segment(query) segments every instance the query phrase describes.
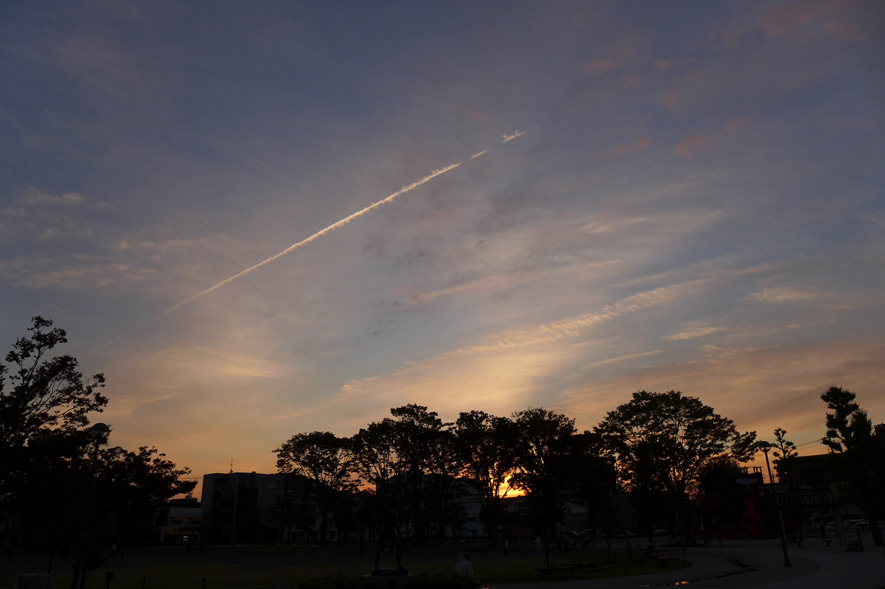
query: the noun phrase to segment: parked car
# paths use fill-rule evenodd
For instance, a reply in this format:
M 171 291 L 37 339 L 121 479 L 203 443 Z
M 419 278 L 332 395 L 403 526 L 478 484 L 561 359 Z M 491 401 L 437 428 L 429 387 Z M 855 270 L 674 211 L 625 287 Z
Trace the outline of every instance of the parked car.
M 848 521 L 848 522 L 846 527 L 863 531 L 869 531 L 870 527 L 869 521 L 865 519 L 852 519 Z

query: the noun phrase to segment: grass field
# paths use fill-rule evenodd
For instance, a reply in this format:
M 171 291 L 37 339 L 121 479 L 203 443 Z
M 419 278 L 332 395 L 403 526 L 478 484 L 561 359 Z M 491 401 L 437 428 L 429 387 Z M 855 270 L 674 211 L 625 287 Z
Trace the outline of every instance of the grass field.
M 276 583 L 296 583 L 307 578 L 340 575 L 363 575 L 370 572 L 374 564 L 374 553 L 368 549 L 361 554 L 357 546 L 331 545 L 322 547 L 312 545 L 207 546 L 202 552 L 196 548 L 189 552 L 183 547 L 160 547 L 133 549 L 122 559 L 109 560 L 103 568 L 92 572 L 87 583 L 88 588 L 139 589 L 203 589 L 219 589 L 239 589 L 268 587 Z M 502 552 L 476 546 L 469 547 L 477 581 L 484 585 L 538 581 L 541 577 L 538 568 L 545 566 L 545 557 L 536 555 L 527 547 L 510 550 L 509 558 L 504 558 Z M 551 566 L 579 566 L 573 571 L 576 579 L 632 575 L 661 571 L 658 560 L 630 560 L 625 551 L 616 551 L 612 563 L 604 550 L 562 554 L 551 553 Z M 419 550 L 406 550 L 402 564 L 413 574 L 450 574 L 464 547 L 443 545 Z M 0 563 L 0 589 L 10 588 L 13 573 L 46 572 L 49 563 L 48 555 L 16 555 L 15 561 Z M 61 561 L 56 556 L 52 568 L 53 589 L 70 587 L 72 561 Z M 669 570 L 689 566 L 674 553 L 664 563 Z M 383 554 L 381 567 L 395 567 L 394 554 Z M 567 573 L 547 577 L 550 581 L 572 578 Z M 105 574 L 113 572 L 113 580 L 107 583 Z

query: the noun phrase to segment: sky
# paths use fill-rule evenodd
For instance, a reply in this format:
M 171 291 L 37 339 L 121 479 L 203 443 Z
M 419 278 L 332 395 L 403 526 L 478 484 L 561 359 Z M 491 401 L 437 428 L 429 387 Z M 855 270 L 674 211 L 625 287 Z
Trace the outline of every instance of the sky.
M 805 454 L 822 453 L 825 406 L 818 396 L 832 384 L 852 389 L 875 423 L 885 422 L 885 5 L 876 1 L 724 2 L 115 2 L 4 2 L 0 8 L 0 337 L 7 350 L 38 314 L 66 330 L 70 342 L 58 351 L 78 357 L 84 374 L 105 373 L 109 406 L 97 419 L 112 425 L 111 442 L 131 449 L 151 444 L 194 473 L 275 470 L 274 450 L 295 433 L 326 430 L 346 437 L 408 402 L 427 406 L 447 421 L 476 408 L 501 416 L 537 406 L 567 414 L 583 432 L 637 391 L 681 390 L 764 439 L 781 426 Z

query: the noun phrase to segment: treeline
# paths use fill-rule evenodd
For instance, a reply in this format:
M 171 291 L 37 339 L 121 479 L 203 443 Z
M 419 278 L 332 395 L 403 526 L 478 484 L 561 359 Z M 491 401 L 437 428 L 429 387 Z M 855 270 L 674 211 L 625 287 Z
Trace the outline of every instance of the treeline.
M 529 517 L 538 533 L 544 533 L 565 516 L 567 496 L 586 507 L 592 529 L 613 525 L 613 499 L 618 492 L 630 492 L 637 520 L 649 533 L 653 522 L 676 512 L 687 523 L 706 498 L 734 487 L 736 479 L 746 476 L 740 465 L 749 461 L 763 446 L 773 450 L 775 464 L 793 459 L 798 453 L 782 428 L 775 429 L 774 445 L 758 441 L 756 432 L 739 432 L 731 421 L 697 399 L 677 391 L 662 393 L 639 391 L 626 403 L 609 412 L 595 428 L 579 433 L 571 417 L 541 408 L 530 408 L 505 418 L 476 410 L 461 413 L 456 421 L 447 424 L 425 406 L 410 404 L 391 409 L 391 417 L 367 425 L 349 438 L 326 432 L 297 433 L 275 450 L 279 472 L 302 475 L 321 516 L 320 539 L 327 539 L 329 517 L 341 495 L 370 485 L 377 496 L 391 494 L 397 502 L 401 523 L 420 542 L 434 529 L 441 536 L 464 519 L 457 502 L 458 478 L 469 481 L 479 492 L 482 502 L 482 521 L 493 538 L 503 517 L 503 497 L 512 489 L 525 494 Z M 869 416 L 856 405 L 854 393 L 833 386 L 821 395 L 829 410 L 826 416 L 827 434 L 821 441 L 836 458 L 831 465 L 843 474 L 842 498 L 857 504 L 874 521 L 885 505 L 885 465 L 882 439 L 876 436 Z M 873 526 L 876 543 L 881 543 L 877 527 Z M 689 542 L 692 528 L 685 526 Z
M 482 497 L 482 520 L 493 537 L 503 516 L 502 499 L 512 489 L 524 493 L 534 528 L 542 532 L 565 517 L 567 495 L 581 501 L 596 526 L 608 524 L 612 499 L 619 490 L 628 490 L 649 505 L 664 496 L 673 499 L 671 506 L 687 518 L 692 508 L 682 497 L 699 498 L 705 478 L 733 476 L 755 451 L 756 432 L 740 433 L 733 424 L 697 399 L 675 391 L 660 393 L 641 391 L 634 394 L 632 400 L 608 413 L 594 429 L 578 433 L 572 418 L 541 408 L 530 408 L 505 418 L 478 411 L 462 412 L 454 423 L 446 423 L 426 407 L 413 404 L 391 409 L 391 417 L 369 424 L 349 439 L 326 432 L 297 433 L 276 450 L 278 471 L 297 474 L 307 478 L 321 516 L 320 537 L 326 539 L 329 518 L 339 494 L 371 484 L 378 494 L 392 494 L 398 502 L 402 523 L 418 539 L 427 537 L 434 526 L 440 535 L 461 517 L 454 502 L 458 478 L 468 479 Z M 644 520 L 659 517 L 658 509 L 645 509 Z

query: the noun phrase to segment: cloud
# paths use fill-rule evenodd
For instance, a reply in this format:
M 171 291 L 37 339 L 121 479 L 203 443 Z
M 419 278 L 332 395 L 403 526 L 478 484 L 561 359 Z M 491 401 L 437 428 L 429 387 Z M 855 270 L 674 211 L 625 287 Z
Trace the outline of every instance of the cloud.
M 676 89 L 665 92 L 658 97 L 657 101 L 662 104 L 671 111 L 675 111 L 685 103 L 687 99 L 683 93 Z
M 769 36 L 774 37 L 788 36 L 793 34 L 816 19 L 820 14 L 822 6 L 821 2 L 812 2 L 805 0 L 776 5 L 768 7 L 759 18 L 759 23 Z
M 817 39 L 823 36 L 828 36 L 843 42 L 862 42 L 868 40 L 868 34 L 861 24 L 864 18 L 869 19 L 870 15 L 867 11 L 869 6 L 864 3 L 848 2 L 837 0 L 826 2 L 816 2 L 804 0 L 768 7 L 758 19 L 759 25 L 770 38 L 789 38 L 804 41 Z
M 183 306 L 220 288 L 269 263 L 349 223 L 353 220 L 391 201 L 397 197 L 410 191 L 438 176 L 447 172 L 461 165 L 466 162 L 459 162 L 434 171 L 424 178 L 404 187 L 387 197 L 350 215 L 276 254 L 222 281 L 217 283 L 205 290 L 166 310 L 163 314 L 168 314 Z M 503 143 L 521 135 L 518 131 L 515 135 L 509 137 L 505 136 Z M 484 152 L 480 152 L 469 159 L 474 159 Z
M 691 135 L 680 140 L 678 144 L 674 146 L 674 150 L 678 155 L 687 157 L 692 155 L 695 150 L 708 148 L 712 144 L 714 140 L 712 136 Z
M 885 419 L 885 397 L 878 395 L 885 373 L 885 365 L 880 361 L 885 353 L 885 343 L 880 339 L 867 340 L 830 340 L 799 345 L 723 348 L 709 346 L 698 348 L 689 360 L 647 366 L 613 378 L 600 379 L 573 387 L 561 395 L 560 406 L 577 419 L 579 428 L 590 428 L 618 404 L 628 402 L 633 391 L 639 390 L 664 391 L 674 389 L 699 398 L 725 416 L 734 420 L 740 429 L 754 427 L 765 437 L 776 427 L 785 427 L 797 442 L 817 439 L 823 428 L 825 406 L 819 399 L 820 393 L 832 384 L 839 384 L 857 393 L 862 407 L 869 410 L 875 422 Z
M 719 130 L 708 135 L 691 135 L 683 138 L 673 148 L 674 152 L 679 156 L 688 157 L 692 156 L 696 151 L 709 148 L 728 134 L 736 132 L 745 127 L 748 123 L 747 119 L 737 118 L 729 121 Z
M 798 291 L 791 287 L 782 287 L 774 289 L 768 289 L 764 291 L 750 295 L 749 299 L 763 302 L 790 303 L 805 300 L 819 298 L 821 294 L 808 292 Z
M 53 58 L 56 65 L 68 76 L 74 80 L 79 91 L 96 92 L 106 97 L 131 98 L 138 92 L 144 93 L 148 90 L 148 86 L 135 61 L 126 51 L 114 46 L 95 35 L 85 35 L 67 38 L 54 47 Z
M 650 137 L 645 137 L 627 145 L 623 145 L 595 155 L 594 159 L 598 161 L 606 161 L 618 157 L 635 154 L 647 148 L 650 144 Z
M 80 193 L 68 192 L 58 195 L 54 195 L 40 190 L 33 187 L 29 187 L 22 192 L 24 192 L 23 196 L 17 202 L 21 205 L 26 207 L 37 206 L 47 206 L 58 205 L 67 206 L 80 204 L 84 202 L 84 198 Z
M 851 19 L 847 18 L 841 18 L 824 22 L 824 28 L 828 34 L 837 39 L 844 42 L 863 42 L 869 39 L 868 33 L 858 23 Z
M 638 87 L 642 82 L 642 77 L 638 75 L 634 74 L 625 74 L 620 80 L 620 84 L 622 88 L 626 89 L 630 89 Z
M 613 59 L 597 59 L 585 63 L 580 66 L 583 72 L 596 74 L 603 73 L 615 68 L 618 67 L 618 62 Z
M 672 341 L 680 341 L 694 339 L 723 331 L 727 328 L 722 327 L 710 326 L 700 324 L 693 324 L 677 333 L 669 336 L 665 339 Z
M 493 117 L 476 109 L 455 101 L 449 101 L 447 104 L 450 109 L 461 117 L 466 119 L 485 128 L 491 127 L 494 122 Z
M 692 297 L 716 281 L 755 272 L 755 267 L 742 270 L 727 272 L 716 272 L 707 277 L 664 286 L 631 295 L 615 303 L 605 306 L 597 311 L 552 322 L 519 329 L 505 330 L 485 337 L 477 343 L 439 354 L 422 361 L 408 363 L 392 373 L 349 382 L 341 390 L 341 396 L 351 397 L 370 388 L 374 390 L 385 387 L 406 375 L 425 372 L 435 367 L 456 365 L 462 362 L 468 363 L 477 362 L 472 358 L 514 353 L 519 355 L 536 353 L 523 350 L 542 349 L 563 349 L 553 345 L 577 338 L 595 327 L 628 315 Z
M 137 267 L 127 263 L 97 261 L 87 264 L 75 260 L 62 262 L 62 267 L 58 268 L 59 260 L 55 258 L 17 258 L 0 261 L 0 279 L 14 287 L 34 289 L 79 290 L 103 289 L 125 282 L 140 282 L 153 275 L 156 270 Z

